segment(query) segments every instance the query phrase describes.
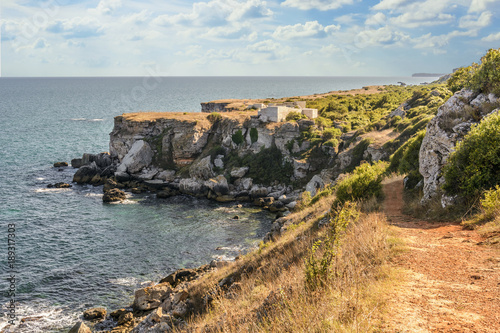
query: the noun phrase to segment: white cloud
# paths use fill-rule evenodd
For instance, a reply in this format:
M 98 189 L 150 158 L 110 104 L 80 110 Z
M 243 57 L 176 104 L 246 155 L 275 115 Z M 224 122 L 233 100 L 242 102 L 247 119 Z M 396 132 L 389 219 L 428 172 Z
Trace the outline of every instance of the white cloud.
M 480 16 L 474 15 L 466 15 L 459 19 L 459 27 L 463 29 L 478 29 L 486 27 L 490 25 L 493 15 L 490 11 L 486 11 L 480 14 Z
M 345 5 L 349 5 L 354 3 L 354 0 L 287 0 L 280 5 L 285 6 L 296 8 L 303 10 L 317 9 L 324 11 L 330 10 L 337 9 Z
M 393 31 L 390 27 L 386 26 L 378 29 L 367 29 L 362 31 L 357 34 L 354 41 L 357 47 L 375 46 L 388 46 L 393 45 L 397 43 L 409 40 L 410 36 L 406 34 L 397 31 Z
M 456 30 L 446 34 L 434 36 L 430 33 L 421 36 L 412 40 L 414 44 L 414 48 L 420 49 L 431 48 L 436 55 L 440 53 L 435 53 L 443 47 L 449 44 L 450 40 L 457 37 L 472 36 L 476 35 L 476 32 L 472 31 L 458 31 Z
M 490 42 L 499 41 L 500 39 L 500 32 L 496 33 L 493 33 L 481 39 L 483 41 Z
M 247 45 L 247 49 L 254 52 L 266 54 L 269 59 L 277 59 L 284 58 L 291 53 L 291 48 L 287 46 L 283 46 L 280 44 L 272 40 L 264 40 L 248 46 Z
M 208 2 L 202 2 L 194 3 L 191 12 L 187 13 L 182 13 L 175 15 L 162 15 L 157 17 L 154 21 L 155 24 L 164 25 L 169 25 L 176 24 L 190 26 L 204 26 L 213 27 L 225 25 L 228 22 L 237 22 L 241 20 L 248 20 L 269 17 L 274 13 L 268 8 L 266 1 L 258 0 L 251 0 L 243 2 L 235 0 L 213 0 Z
M 469 8 L 469 12 L 471 13 L 476 12 L 481 12 L 487 9 L 489 3 L 494 3 L 498 1 L 499 0 L 472 0 L 471 4 Z
M 377 10 L 392 10 L 390 11 L 396 10 L 399 6 L 404 5 L 410 0 L 382 0 L 376 5 L 372 7 L 372 9 Z
M 49 32 L 62 34 L 64 38 L 85 38 L 99 36 L 103 34 L 103 27 L 101 23 L 96 19 L 92 17 L 75 17 L 71 19 L 59 20 L 48 26 L 46 30 Z
M 341 26 L 331 25 L 325 27 L 316 21 L 311 21 L 304 24 L 299 23 L 294 25 L 280 26 L 277 27 L 272 36 L 277 39 L 281 39 L 285 40 L 289 39 L 308 38 L 320 38 L 325 37 L 335 31 L 339 30 Z
M 142 12 L 132 14 L 127 16 L 124 16 L 122 19 L 125 24 L 141 24 L 147 22 L 151 17 L 151 12 L 145 9 L 141 11 Z
M 392 23 L 399 26 L 409 28 L 417 28 L 427 26 L 443 25 L 451 23 L 454 19 L 453 15 L 446 13 L 450 8 L 449 0 L 425 0 L 427 1 L 414 2 L 406 6 L 399 11 L 402 14 L 396 17 L 391 18 Z
M 121 0 L 101 0 L 95 9 L 90 9 L 89 12 L 91 13 L 95 13 L 103 15 L 108 15 L 113 13 L 114 11 L 122 6 L 122 4 Z
M 384 25 L 386 22 L 386 17 L 383 13 L 379 12 L 375 14 L 368 17 L 365 22 L 366 25 Z

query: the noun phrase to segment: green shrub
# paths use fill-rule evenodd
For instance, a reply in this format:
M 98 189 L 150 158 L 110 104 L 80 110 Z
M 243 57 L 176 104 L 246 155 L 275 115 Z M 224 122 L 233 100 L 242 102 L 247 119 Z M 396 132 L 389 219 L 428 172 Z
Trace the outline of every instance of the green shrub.
M 325 142 L 324 143 L 325 146 L 333 147 L 337 147 L 339 144 L 339 140 L 336 138 L 332 138 L 334 139 L 331 139 Z
M 495 95 L 500 96 L 500 49 L 490 49 L 481 59 L 481 64 L 472 64 L 471 66 L 458 69 L 450 78 L 447 84 L 450 89 L 455 92 L 465 87 L 478 93 L 482 92 L 487 93 L 493 92 Z
M 331 128 L 325 129 L 322 134 L 323 139 L 326 141 L 336 138 L 340 137 L 342 135 L 342 131 L 339 129 L 333 127 Z
M 500 49 L 490 49 L 481 59 L 481 63 L 478 69 L 471 79 L 469 85 L 471 89 L 477 92 L 483 92 L 487 93 L 491 92 L 500 97 Z
M 354 201 L 363 199 L 367 199 L 373 196 L 379 197 L 382 193 L 381 181 L 389 163 L 380 161 L 372 165 L 366 163 L 359 166 L 347 177 L 339 182 L 336 186 L 336 203 L 343 203 L 347 201 Z
M 250 131 L 250 135 L 251 143 L 254 143 L 258 141 L 258 130 L 255 128 L 251 128 Z
M 487 218 L 491 219 L 492 218 L 499 213 L 500 209 L 500 186 L 496 185 L 495 187 L 489 190 L 485 191 L 483 197 L 480 202 L 485 214 Z
M 212 123 L 214 123 L 222 119 L 222 115 L 220 113 L 216 112 L 211 112 L 207 117 L 208 120 Z
M 319 201 L 321 198 L 329 196 L 334 194 L 335 190 L 334 186 L 328 185 L 316 193 L 314 197 L 310 200 L 310 204 L 308 205 L 311 205 Z M 304 191 L 308 193 L 310 192 Z
M 232 140 L 235 144 L 239 145 L 243 143 L 244 142 L 244 138 L 241 130 L 237 130 L 232 136 Z
M 371 141 L 370 139 L 364 139 L 358 143 L 352 150 L 352 156 L 350 165 L 345 170 L 349 172 L 353 170 L 358 166 L 359 166 L 363 158 L 364 153 L 368 147 L 370 145 Z
M 290 178 L 293 174 L 293 167 L 290 162 L 285 161 L 281 152 L 275 145 L 269 148 L 264 148 L 259 152 L 255 154 L 250 153 L 241 160 L 240 166 L 249 166 L 249 171 L 248 176 L 254 180 L 254 183 L 265 184 L 270 184 L 276 180 L 281 183 L 290 184 Z
M 406 174 L 419 169 L 419 153 L 422 142 L 426 132 L 424 129 L 416 134 L 401 146 L 394 154 L 391 158 L 389 169 L 389 171 L 397 171 L 402 174 Z
M 300 112 L 292 111 L 285 117 L 286 121 L 297 121 L 301 119 L 305 119 L 308 117 L 306 116 Z
M 326 284 L 330 278 L 334 278 L 335 274 L 332 272 L 332 268 L 334 260 L 339 253 L 341 244 L 342 236 L 349 225 L 358 221 L 360 215 L 356 203 L 350 202 L 346 202 L 331 212 L 329 217 L 330 221 L 324 241 L 319 240 L 314 243 L 311 249 L 309 256 L 305 262 L 305 281 L 306 287 L 310 290 L 314 290 Z
M 489 189 L 500 183 L 500 114 L 497 112 L 488 117 L 483 119 L 480 124 L 473 126 L 471 130 L 462 141 L 458 143 L 454 151 L 450 156 L 443 170 L 445 181 L 443 188 L 448 194 L 459 195 L 469 199 L 477 197 L 484 190 Z

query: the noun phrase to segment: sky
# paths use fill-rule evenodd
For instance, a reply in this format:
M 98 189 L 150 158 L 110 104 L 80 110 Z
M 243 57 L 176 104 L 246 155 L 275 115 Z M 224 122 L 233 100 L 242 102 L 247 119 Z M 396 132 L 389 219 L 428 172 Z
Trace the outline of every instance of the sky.
M 176 0 L 49 0 L 44 2 L 35 0 L 2 0 L 0 5 L 1 39 L 1 76 L 8 76 L 213 76 L 250 75 L 273 76 L 409 76 L 414 72 L 449 73 L 455 68 L 477 62 L 489 48 L 500 48 L 500 0 L 283 0 L 208 0 L 204 1 Z

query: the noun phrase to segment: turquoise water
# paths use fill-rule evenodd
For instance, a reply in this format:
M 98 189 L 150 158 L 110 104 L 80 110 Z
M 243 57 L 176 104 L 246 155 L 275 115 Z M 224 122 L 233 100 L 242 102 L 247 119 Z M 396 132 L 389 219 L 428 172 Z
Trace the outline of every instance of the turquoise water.
M 270 228 L 272 216 L 249 207 L 239 208 L 186 197 L 157 200 L 146 194 L 133 196 L 126 204 L 102 205 L 101 187 L 79 186 L 62 190 L 46 189 L 48 183 L 71 181 L 74 170 L 70 168 L 56 169 L 51 166 L 55 161 L 68 161 L 87 152 L 95 153 L 108 150 L 109 133 L 113 126 L 113 117 L 124 112 L 147 111 L 200 111 L 200 102 L 224 98 L 267 98 L 319 93 L 333 90 L 357 88 L 367 85 L 403 82 L 416 84 L 422 82 L 423 78 L 345 78 L 327 77 L 315 78 L 293 77 L 176 77 L 168 78 L 0 78 L 0 204 L 1 238 L 0 257 L 2 268 L 0 283 L 0 329 L 6 325 L 8 277 L 7 244 L 8 224 L 16 224 L 16 326 L 14 332 L 55 332 L 67 329 L 87 307 L 102 306 L 112 310 L 130 303 L 135 288 L 145 281 L 158 279 L 181 267 L 192 267 L 209 262 L 213 258 L 230 258 L 258 243 Z M 41 316 L 37 320 L 19 325 L 19 319 L 32 316 Z M 239 220 L 231 219 L 237 213 Z

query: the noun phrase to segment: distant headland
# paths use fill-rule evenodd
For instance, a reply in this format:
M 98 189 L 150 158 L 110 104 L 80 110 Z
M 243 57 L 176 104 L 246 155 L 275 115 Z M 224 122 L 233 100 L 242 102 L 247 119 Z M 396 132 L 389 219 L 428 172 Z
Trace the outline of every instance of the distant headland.
M 412 77 L 440 77 L 447 74 L 433 73 L 416 73 L 412 74 Z

